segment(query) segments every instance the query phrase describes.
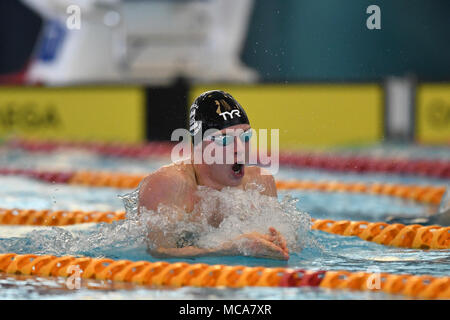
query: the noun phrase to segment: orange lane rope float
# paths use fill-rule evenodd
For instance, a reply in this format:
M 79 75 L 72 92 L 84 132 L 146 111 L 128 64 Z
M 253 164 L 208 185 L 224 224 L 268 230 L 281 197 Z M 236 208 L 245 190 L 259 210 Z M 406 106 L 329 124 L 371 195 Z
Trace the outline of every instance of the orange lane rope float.
M 434 204 L 439 204 L 447 188 L 443 186 L 431 186 L 409 185 L 398 184 L 378 183 L 366 184 L 358 182 L 354 183 L 350 182 L 324 181 L 323 182 L 303 181 L 293 181 L 277 181 L 276 184 L 278 189 L 283 190 L 289 190 L 293 189 L 304 190 L 314 190 L 328 192 L 340 192 L 363 193 L 382 195 L 397 197 L 413 200 L 420 202 Z
M 413 225 L 393 224 L 388 224 L 383 222 L 345 221 L 322 220 L 318 219 L 313 221 L 312 229 L 324 231 L 330 233 L 346 236 L 357 236 L 362 239 L 368 241 L 375 242 L 379 244 L 398 247 L 420 249 L 450 249 L 450 227 Z
M 446 187 L 425 186 L 394 184 L 388 184 L 376 183 L 370 184 L 329 181 L 316 182 L 312 181 L 285 181 L 279 180 L 276 184 L 278 190 L 290 190 L 294 189 L 301 190 L 311 190 L 327 192 L 341 192 L 364 193 L 399 197 L 425 203 L 439 204 L 444 193 L 445 195 Z M 115 187 L 124 188 L 136 188 L 145 175 L 130 175 L 114 173 L 90 172 L 85 171 L 75 173 L 67 182 L 71 184 L 79 184 L 91 186 Z
M 90 186 L 105 187 L 128 188 L 136 188 L 139 184 L 147 175 L 133 175 L 118 173 L 94 172 L 85 171 L 81 171 L 73 174 L 73 175 L 68 181 L 69 184 L 76 184 Z
M 356 182 L 320 181 L 296 180 L 287 181 L 279 180 L 275 183 L 279 190 L 310 190 L 326 192 L 341 192 L 362 193 L 391 196 L 412 200 L 423 203 L 438 205 L 446 190 L 446 186 L 430 186 L 376 183 L 368 184 Z M 0 174 L 7 175 L 23 175 L 49 182 L 64 183 L 96 187 L 132 188 L 136 188 L 139 184 L 146 176 L 146 174 L 133 174 L 85 171 L 71 172 L 53 172 L 32 170 L 10 169 L 0 168 Z
M 450 249 L 450 227 L 392 224 L 381 222 L 353 221 L 344 220 L 342 221 L 336 221 L 325 219 L 313 219 L 312 229 L 345 236 L 357 236 L 362 239 L 384 245 L 407 248 L 422 249 Z M 103 212 L 93 211 L 89 212 L 77 211 L 70 211 L 30 210 L 8 209 L 0 209 L 0 224 L 9 225 L 61 226 L 81 223 L 102 222 L 110 223 L 114 221 L 125 219 L 125 212 L 121 211 L 113 212 Z
M 186 286 L 205 287 L 224 287 L 239 288 L 251 286 L 256 287 L 299 287 L 308 286 L 332 289 L 346 289 L 364 291 L 380 291 L 391 294 L 399 294 L 417 298 L 430 299 L 450 299 L 450 277 L 442 277 L 407 275 L 399 275 L 383 273 L 379 274 L 375 273 L 338 271 L 318 271 L 296 270 L 285 268 L 275 268 L 236 266 L 198 264 L 158 262 L 115 260 L 103 258 L 98 259 L 85 257 L 78 258 L 71 256 L 57 257 L 49 255 L 38 255 L 32 254 L 18 255 L 14 253 L 0 254 L 0 272 L 15 274 L 55 277 L 71 277 L 76 271 L 80 278 L 103 280 L 130 282 L 141 285 L 180 287 Z
M 25 225 L 48 226 L 61 226 L 85 223 L 99 223 L 101 222 L 110 223 L 114 221 L 125 219 L 125 211 L 119 211 L 116 212 L 112 211 L 107 212 L 91 211 L 87 212 L 83 211 L 72 211 L 60 210 L 56 211 L 46 210 L 18 209 L 0 209 L 0 224 L 7 225 Z

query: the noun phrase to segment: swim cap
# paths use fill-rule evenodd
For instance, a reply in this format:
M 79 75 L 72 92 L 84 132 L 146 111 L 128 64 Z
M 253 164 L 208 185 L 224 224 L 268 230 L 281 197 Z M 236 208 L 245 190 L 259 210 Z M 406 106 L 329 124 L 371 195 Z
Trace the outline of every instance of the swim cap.
M 203 134 L 209 129 L 214 129 L 221 130 L 231 126 L 242 124 L 249 124 L 248 118 L 242 106 L 228 93 L 218 90 L 211 90 L 203 93 L 195 100 L 190 109 L 190 135 L 194 138 L 192 143 L 202 141 Z M 201 133 L 201 137 L 196 139 L 194 137 Z

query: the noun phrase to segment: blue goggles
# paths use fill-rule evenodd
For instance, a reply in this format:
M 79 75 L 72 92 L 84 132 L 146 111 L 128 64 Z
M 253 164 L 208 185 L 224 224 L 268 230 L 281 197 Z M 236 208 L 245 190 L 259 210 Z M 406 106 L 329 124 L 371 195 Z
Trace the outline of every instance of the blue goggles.
M 231 135 L 220 135 L 218 136 L 212 136 L 211 135 L 210 140 L 215 142 L 217 145 L 222 146 L 227 146 L 233 143 L 234 143 L 235 136 Z M 252 130 L 250 129 L 240 134 L 239 137 L 240 140 L 245 143 L 249 142 L 252 136 Z

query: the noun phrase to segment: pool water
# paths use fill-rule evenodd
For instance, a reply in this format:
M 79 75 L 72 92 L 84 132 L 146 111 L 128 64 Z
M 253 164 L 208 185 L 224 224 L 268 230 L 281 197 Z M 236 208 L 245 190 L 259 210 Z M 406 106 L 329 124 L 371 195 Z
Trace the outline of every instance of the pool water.
M 208 257 L 192 259 L 164 259 L 169 262 L 183 261 L 193 263 L 300 268 L 312 270 L 341 270 L 450 276 L 450 250 L 419 250 L 388 247 L 365 241 L 355 237 L 344 237 L 314 230 L 308 232 L 308 241 L 302 251 L 292 252 L 289 262 L 245 257 Z M 34 277 L 0 274 L 0 299 L 232 299 L 404 299 L 404 296 L 394 296 L 376 292 L 357 292 L 316 288 L 246 288 L 242 289 L 168 288 L 155 288 L 130 284 L 83 280 L 81 290 L 68 290 L 64 279 Z M 0 226 L 0 254 L 5 252 L 102 257 L 117 259 L 159 261 L 149 255 L 138 234 L 139 230 L 125 221 L 119 221 L 112 224 L 86 224 L 63 227 Z M 0 176 L 0 208 L 68 210 L 125 210 L 120 196 L 131 190 L 107 188 L 94 188 L 41 182 L 18 176 Z M 424 216 L 433 213 L 437 208 L 433 206 L 386 196 L 359 194 L 291 190 L 278 192 L 280 202 L 287 194 L 299 200 L 295 205 L 300 212 L 307 212 L 312 218 L 318 218 L 381 221 L 392 215 L 412 216 Z M 106 157 L 83 151 L 66 150 L 58 153 L 29 153 L 18 150 L 0 150 L 0 166 L 49 170 L 79 170 L 83 169 L 143 173 L 153 171 L 168 161 L 159 159 L 143 160 L 134 160 Z M 314 170 L 282 169 L 274 178 L 282 179 L 335 180 L 343 181 L 412 183 L 445 186 L 449 181 L 422 177 L 367 174 L 336 173 Z M 391 145 L 357 150 L 375 156 L 392 156 L 396 149 L 403 156 L 422 155 L 436 159 L 450 159 L 449 148 L 396 147 Z

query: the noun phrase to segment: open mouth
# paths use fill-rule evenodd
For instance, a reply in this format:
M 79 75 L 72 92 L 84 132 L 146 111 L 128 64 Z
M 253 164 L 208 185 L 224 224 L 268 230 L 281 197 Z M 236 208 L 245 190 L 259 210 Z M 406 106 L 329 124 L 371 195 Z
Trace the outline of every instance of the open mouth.
M 235 176 L 239 177 L 243 176 L 244 172 L 244 165 L 242 164 L 235 163 L 234 165 L 233 163 L 232 170 Z

